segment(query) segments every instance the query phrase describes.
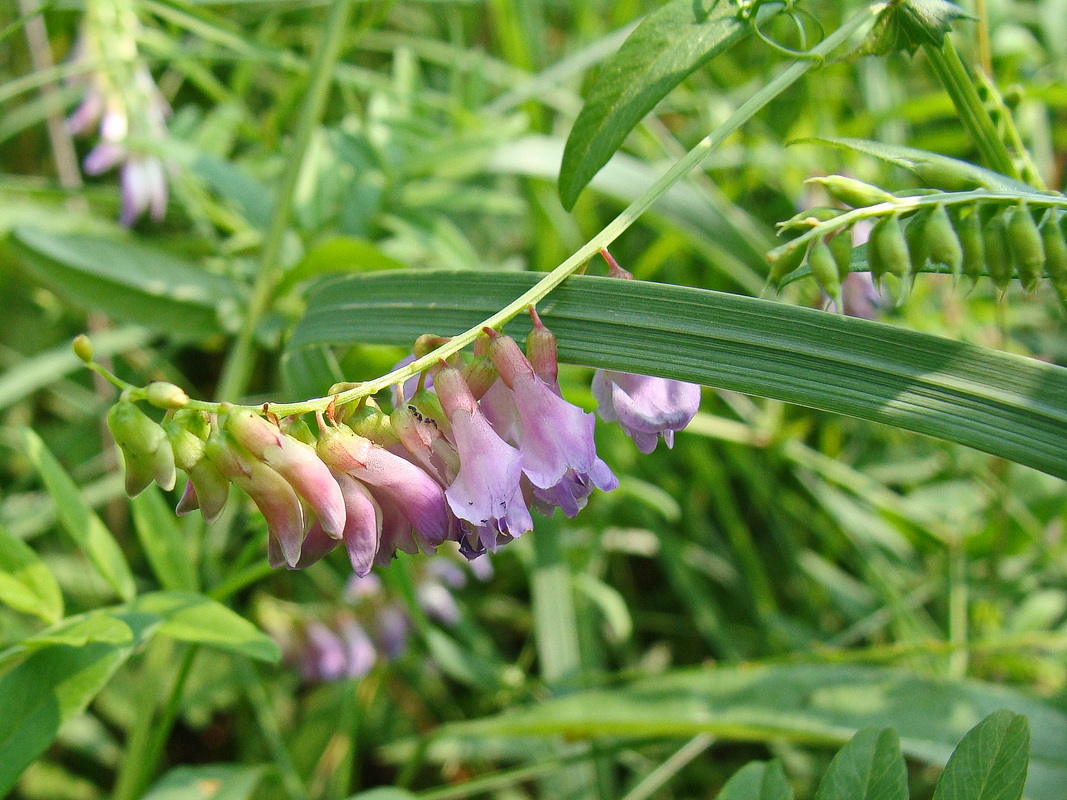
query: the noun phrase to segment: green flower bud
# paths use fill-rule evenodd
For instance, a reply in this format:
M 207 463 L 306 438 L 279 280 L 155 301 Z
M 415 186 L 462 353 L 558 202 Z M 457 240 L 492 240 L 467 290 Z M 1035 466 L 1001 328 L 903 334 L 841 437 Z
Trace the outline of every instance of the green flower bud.
M 125 483 L 126 494 L 131 497 L 138 495 L 154 480 L 165 490 L 173 489 L 176 479 L 174 454 L 164 429 L 141 411 L 136 405 L 126 400 L 121 400 L 108 411 L 107 422 L 110 431 L 123 456 L 126 474 Z
M 943 264 L 955 275 L 959 274 L 962 268 L 963 256 L 961 245 L 944 205 L 939 203 L 926 219 L 924 230 L 924 236 L 930 261 L 936 264 Z
M 1008 240 L 1008 234 L 1007 217 L 1010 211 L 1006 208 L 999 211 L 982 226 L 982 236 L 985 255 L 985 266 L 988 274 L 999 290 L 1006 290 L 1011 283 L 1013 266 Z
M 808 264 L 812 275 L 825 293 L 834 301 L 837 308 L 841 309 L 840 295 L 841 285 L 837 265 L 829 246 L 820 240 L 813 245 L 808 256 Z
M 185 391 L 172 383 L 160 381 L 156 381 L 149 384 L 146 388 L 146 398 L 150 404 L 163 409 L 181 409 L 189 403 L 189 398 Z
M 1008 224 L 1008 244 L 1012 262 L 1025 289 L 1030 292 L 1035 289 L 1045 267 L 1046 257 L 1040 233 L 1025 202 L 1021 202 L 1012 212 Z
M 954 229 L 959 240 L 962 255 L 961 270 L 974 284 L 984 272 L 985 264 L 985 253 L 980 211 L 977 206 L 970 209 L 970 213 L 956 217 L 953 224 Z
M 85 363 L 91 363 L 94 357 L 94 347 L 89 337 L 84 334 L 80 334 L 72 341 L 72 348 L 76 356 Z
M 476 399 L 480 399 L 498 379 L 498 373 L 487 355 L 479 355 L 461 370 L 469 388 Z
M 399 443 L 399 439 L 392 429 L 389 416 L 385 414 L 377 407 L 367 404 L 353 412 L 346 418 L 345 422 L 352 430 L 362 436 L 386 447 L 390 447 Z
M 840 175 L 830 175 L 830 176 L 811 178 L 806 183 L 816 183 L 822 185 L 833 197 L 854 208 L 865 207 L 887 202 L 893 202 L 896 198 L 880 188 L 856 179 Z

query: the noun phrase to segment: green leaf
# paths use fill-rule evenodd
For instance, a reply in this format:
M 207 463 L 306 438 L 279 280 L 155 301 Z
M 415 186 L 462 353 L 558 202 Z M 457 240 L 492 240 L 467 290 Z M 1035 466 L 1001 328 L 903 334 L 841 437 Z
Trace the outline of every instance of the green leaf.
M 367 240 L 355 237 L 343 236 L 328 240 L 309 251 L 291 268 L 284 274 L 276 291 L 277 295 L 282 295 L 301 282 L 312 278 L 334 273 L 344 273 L 402 269 L 409 266 L 385 254 L 377 245 Z
M 619 148 L 629 133 L 652 108 L 692 72 L 746 37 L 750 30 L 750 23 L 741 17 L 733 3 L 716 0 L 671 0 L 642 21 L 614 56 L 605 63 L 591 88 L 567 141 L 559 176 L 559 193 L 564 207 L 571 209 L 583 188 Z
M 617 737 L 682 739 L 704 732 L 723 740 L 768 742 L 782 740 L 806 744 L 841 745 L 861 729 L 874 725 L 895 728 L 906 755 L 936 765 L 944 764 L 968 729 L 996 709 L 1009 708 L 1028 717 L 1035 733 L 1030 745 L 1031 763 L 1027 794 L 1034 800 L 1062 800 L 1062 787 L 1067 785 L 1067 713 L 1016 690 L 975 681 L 950 681 L 892 669 L 852 665 L 814 663 L 678 670 L 610 689 L 578 692 L 481 720 L 449 724 L 437 730 L 427 752 L 433 760 L 474 751 L 484 741 L 498 747 L 511 743 L 533 748 L 533 737 L 562 737 L 570 741 Z
M 280 658 L 280 650 L 274 640 L 251 623 L 230 609 L 206 596 L 190 592 L 164 591 L 142 595 L 126 607 L 130 612 L 154 615 L 162 620 L 157 633 L 180 640 L 203 645 L 262 661 L 277 662 Z
M 917 175 L 927 188 L 934 188 L 946 191 L 963 191 L 982 188 L 992 191 L 1034 193 L 1033 187 L 997 172 L 960 160 L 912 147 L 845 137 L 813 137 L 797 140 L 791 144 L 810 143 L 823 144 L 842 149 L 865 154 L 907 169 Z
M 12 243 L 31 272 L 83 307 L 105 312 L 113 318 L 132 322 L 183 337 L 199 337 L 222 332 L 217 312 L 238 307 L 241 294 L 236 284 L 226 278 L 209 273 L 165 251 L 129 240 L 96 235 L 64 235 L 20 225 L 13 232 Z
M 889 3 L 876 22 L 857 55 L 882 55 L 902 50 L 912 54 L 921 46 L 927 44 L 940 48 L 953 23 L 958 19 L 976 19 L 973 15 L 948 0 L 899 0 Z
M 265 766 L 241 766 L 225 764 L 212 764 L 191 767 L 185 766 L 171 769 L 143 796 L 143 800 L 249 800 L 265 773 Z
M 132 651 L 132 646 L 98 642 L 81 647 L 55 646 L 46 648 L 34 653 L 0 679 L 0 796 L 6 796 L 21 774 L 54 740 L 62 724 L 82 711 L 107 682 Z
M 185 545 L 185 537 L 178 524 L 173 512 L 166 502 L 160 488 L 152 485 L 130 501 L 136 532 L 154 573 L 161 586 L 167 589 L 195 592 L 198 588 L 198 579 Z
M 579 276 L 569 279 L 538 307 L 543 318 L 558 337 L 560 357 L 574 363 L 694 382 L 854 416 L 957 442 L 1067 478 L 1067 370 L 1040 361 L 883 324 L 762 300 L 692 288 Z M 305 317 L 296 325 L 289 348 L 361 342 L 410 346 L 420 332 L 454 335 L 478 324 L 533 285 L 538 275 L 517 273 L 417 272 L 344 277 L 326 281 L 312 293 Z M 529 321 L 519 317 L 507 329 L 520 336 L 529 329 Z
M 56 580 L 31 547 L 0 528 L 0 601 L 21 612 L 34 615 L 51 624 L 63 617 L 63 599 Z
M 900 751 L 899 739 L 894 731 L 887 729 L 866 728 L 858 732 L 832 760 L 815 794 L 815 800 L 908 800 L 908 786 L 906 765 Z
M 793 793 L 779 761 L 751 762 L 743 767 L 731 777 L 717 796 L 715 800 L 792 800 Z
M 122 552 L 109 530 L 83 499 L 77 486 L 34 431 L 24 427 L 21 431 L 24 452 L 37 471 L 56 505 L 57 515 L 62 528 L 78 547 L 82 549 L 99 573 L 115 590 L 120 598 L 130 600 L 136 592 L 133 576 Z
M 1030 747 L 1030 730 L 1026 717 L 1002 709 L 988 716 L 965 736 L 952 755 L 935 789 L 934 800 L 1020 800 L 1026 781 Z M 1067 741 L 1066 734 L 1061 741 L 1061 748 Z

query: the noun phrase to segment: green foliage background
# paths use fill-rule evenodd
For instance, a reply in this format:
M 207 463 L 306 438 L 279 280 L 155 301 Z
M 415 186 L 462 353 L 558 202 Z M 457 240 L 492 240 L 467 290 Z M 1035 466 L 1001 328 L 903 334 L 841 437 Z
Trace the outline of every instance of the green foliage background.
M 114 174 L 62 188 L 45 125 L 73 109 L 83 88 L 67 81 L 83 4 L 66 0 L 0 11 L 0 367 L 0 789 L 20 798 L 469 797 L 753 797 L 1012 798 L 1067 797 L 1067 521 L 1063 307 L 1051 280 L 1031 292 L 920 274 L 905 302 L 883 304 L 875 322 L 834 317 L 811 279 L 767 292 L 765 253 L 781 243 L 774 225 L 829 199 L 805 179 L 840 171 L 901 194 L 928 187 L 912 169 L 803 139 L 845 137 L 909 146 L 1005 171 L 964 125 L 924 42 L 882 26 L 867 58 L 799 61 L 734 24 L 738 4 L 722 0 L 684 37 L 671 34 L 694 3 L 427 0 L 314 4 L 272 0 L 139 0 L 140 50 L 173 110 L 163 146 L 172 198 L 164 221 L 120 228 Z M 623 484 L 572 520 L 539 518 L 537 530 L 493 557 L 494 577 L 459 590 L 461 621 L 449 627 L 430 620 L 414 601 L 424 557 L 403 557 L 381 573 L 385 594 L 413 617 L 411 646 L 359 680 L 306 684 L 263 629 L 275 621 L 325 619 L 346 605 L 347 562 L 329 559 L 304 572 L 271 573 L 264 563 L 266 528 L 252 507 L 235 502 L 217 526 L 169 514 L 176 498 L 155 489 L 128 503 L 102 419 L 115 393 L 94 383 L 67 345 L 84 329 L 125 381 L 171 380 L 203 400 L 234 384 L 251 403 L 318 397 L 336 380 L 368 380 L 386 372 L 419 332 L 459 334 L 595 239 L 622 212 L 611 253 L 640 280 L 671 285 L 605 289 L 599 261 L 539 306 L 561 340 L 564 394 L 589 409 L 591 365 L 705 382 L 702 411 L 672 449 L 641 456 L 619 430 L 602 425 L 597 446 Z M 996 0 L 962 6 L 979 20 L 960 19 L 948 2 L 897 3 L 953 42 L 972 71 L 988 60 L 1003 99 L 998 137 L 1027 148 L 1030 167 L 1050 191 L 1063 191 L 1067 130 L 1067 2 Z M 873 4 L 802 1 L 801 33 L 769 2 L 761 30 L 783 46 L 804 50 Z M 716 132 L 716 149 L 639 216 L 623 209 L 652 201 L 658 177 Z M 44 19 L 55 69 L 34 69 L 26 36 L 30 18 Z M 262 317 L 246 324 L 263 271 L 276 272 Z M 655 37 L 623 43 L 648 12 Z M 794 62 L 797 82 L 770 91 Z M 60 110 L 38 92 L 54 86 Z M 770 104 L 747 115 L 752 96 Z

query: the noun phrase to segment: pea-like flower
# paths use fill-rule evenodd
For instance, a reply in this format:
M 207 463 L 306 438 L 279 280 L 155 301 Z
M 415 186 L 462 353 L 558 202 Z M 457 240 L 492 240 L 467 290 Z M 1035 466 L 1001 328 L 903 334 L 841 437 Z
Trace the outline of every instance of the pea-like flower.
M 597 370 L 592 383 L 592 391 L 599 404 L 597 412 L 605 422 L 618 422 L 642 453 L 652 453 L 661 437 L 669 448 L 673 446 L 674 433 L 684 428 L 696 414 L 700 403 L 700 387 L 694 384 L 655 377 L 613 371 Z
M 498 544 L 506 542 L 532 529 L 533 521 L 521 491 L 520 482 L 523 473 L 522 458 L 518 450 L 507 443 L 494 431 L 458 370 L 448 367 L 440 370 L 435 377 L 435 387 L 450 425 L 460 464 L 459 472 L 444 494 L 454 515 L 470 525 L 464 554 L 475 555 L 486 550 L 495 551 Z
M 514 437 L 521 454 L 523 472 L 533 486 L 535 496 L 548 504 L 560 506 L 568 516 L 573 516 L 583 506 L 594 486 L 608 492 L 618 486 L 617 480 L 605 463 L 597 457 L 594 439 L 595 417 L 563 399 L 553 379 L 551 386 L 540 376 L 512 338 L 494 334 L 489 345 L 489 354 L 507 391 L 504 395 L 498 391 L 490 400 L 499 406 L 511 402 L 515 416 L 497 411 L 493 416 L 507 420 L 507 432 Z M 546 374 L 555 372 L 542 368 Z

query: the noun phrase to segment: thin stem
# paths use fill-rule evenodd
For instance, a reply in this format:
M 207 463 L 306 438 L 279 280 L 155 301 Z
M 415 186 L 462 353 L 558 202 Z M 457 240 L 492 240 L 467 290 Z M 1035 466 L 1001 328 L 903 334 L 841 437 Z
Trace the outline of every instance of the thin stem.
M 934 70 L 975 142 L 983 159 L 989 167 L 1003 174 L 1021 180 L 1019 172 L 1011 157 L 978 93 L 974 83 L 953 44 L 950 37 L 946 36 L 940 48 L 927 43 L 924 47 Z
M 276 199 L 248 309 L 234 345 L 223 368 L 217 393 L 222 400 L 231 400 L 244 393 L 252 372 L 256 329 L 269 308 L 275 288 L 282 272 L 281 256 L 283 243 L 290 219 L 296 188 L 314 131 L 322 116 L 332 80 L 333 73 L 347 29 L 351 0 L 333 0 L 323 27 L 323 41 L 316 55 L 310 86 L 301 111 L 293 145 Z
M 649 773 L 622 798 L 622 800 L 646 800 L 657 792 L 673 778 L 677 773 L 694 759 L 703 753 L 715 740 L 714 736 L 704 733 L 696 735 L 665 761 Z
M 564 281 L 583 267 L 587 261 L 621 235 L 675 184 L 683 178 L 765 106 L 835 50 L 875 17 L 875 7 L 870 7 L 857 14 L 810 51 L 811 58 L 794 63 L 744 103 L 718 128 L 699 142 L 596 235 L 530 289 L 504 308 L 426 355 L 401 368 L 338 394 L 287 404 L 268 404 L 269 410 L 279 416 L 296 415 L 326 410 L 331 404 L 341 407 L 367 397 L 428 369 L 472 344 L 486 328 L 499 329 L 516 316 L 546 297 Z M 257 307 L 254 302 L 223 375 L 218 394 L 225 399 L 241 393 L 251 368 L 251 348 Z M 261 315 L 277 276 L 276 264 L 270 271 L 262 270 L 255 284 L 263 296 Z M 219 411 L 219 404 L 192 400 L 187 407 L 214 412 Z M 298 156 L 290 160 L 290 171 L 297 170 L 303 154 L 303 149 L 294 148 Z M 328 78 L 317 67 L 315 85 L 328 85 Z M 274 228 L 281 226 L 284 233 L 284 221 L 276 209 Z M 311 115 L 305 114 L 301 127 L 307 127 L 309 136 Z M 335 0 L 334 7 L 346 4 L 349 0 Z

